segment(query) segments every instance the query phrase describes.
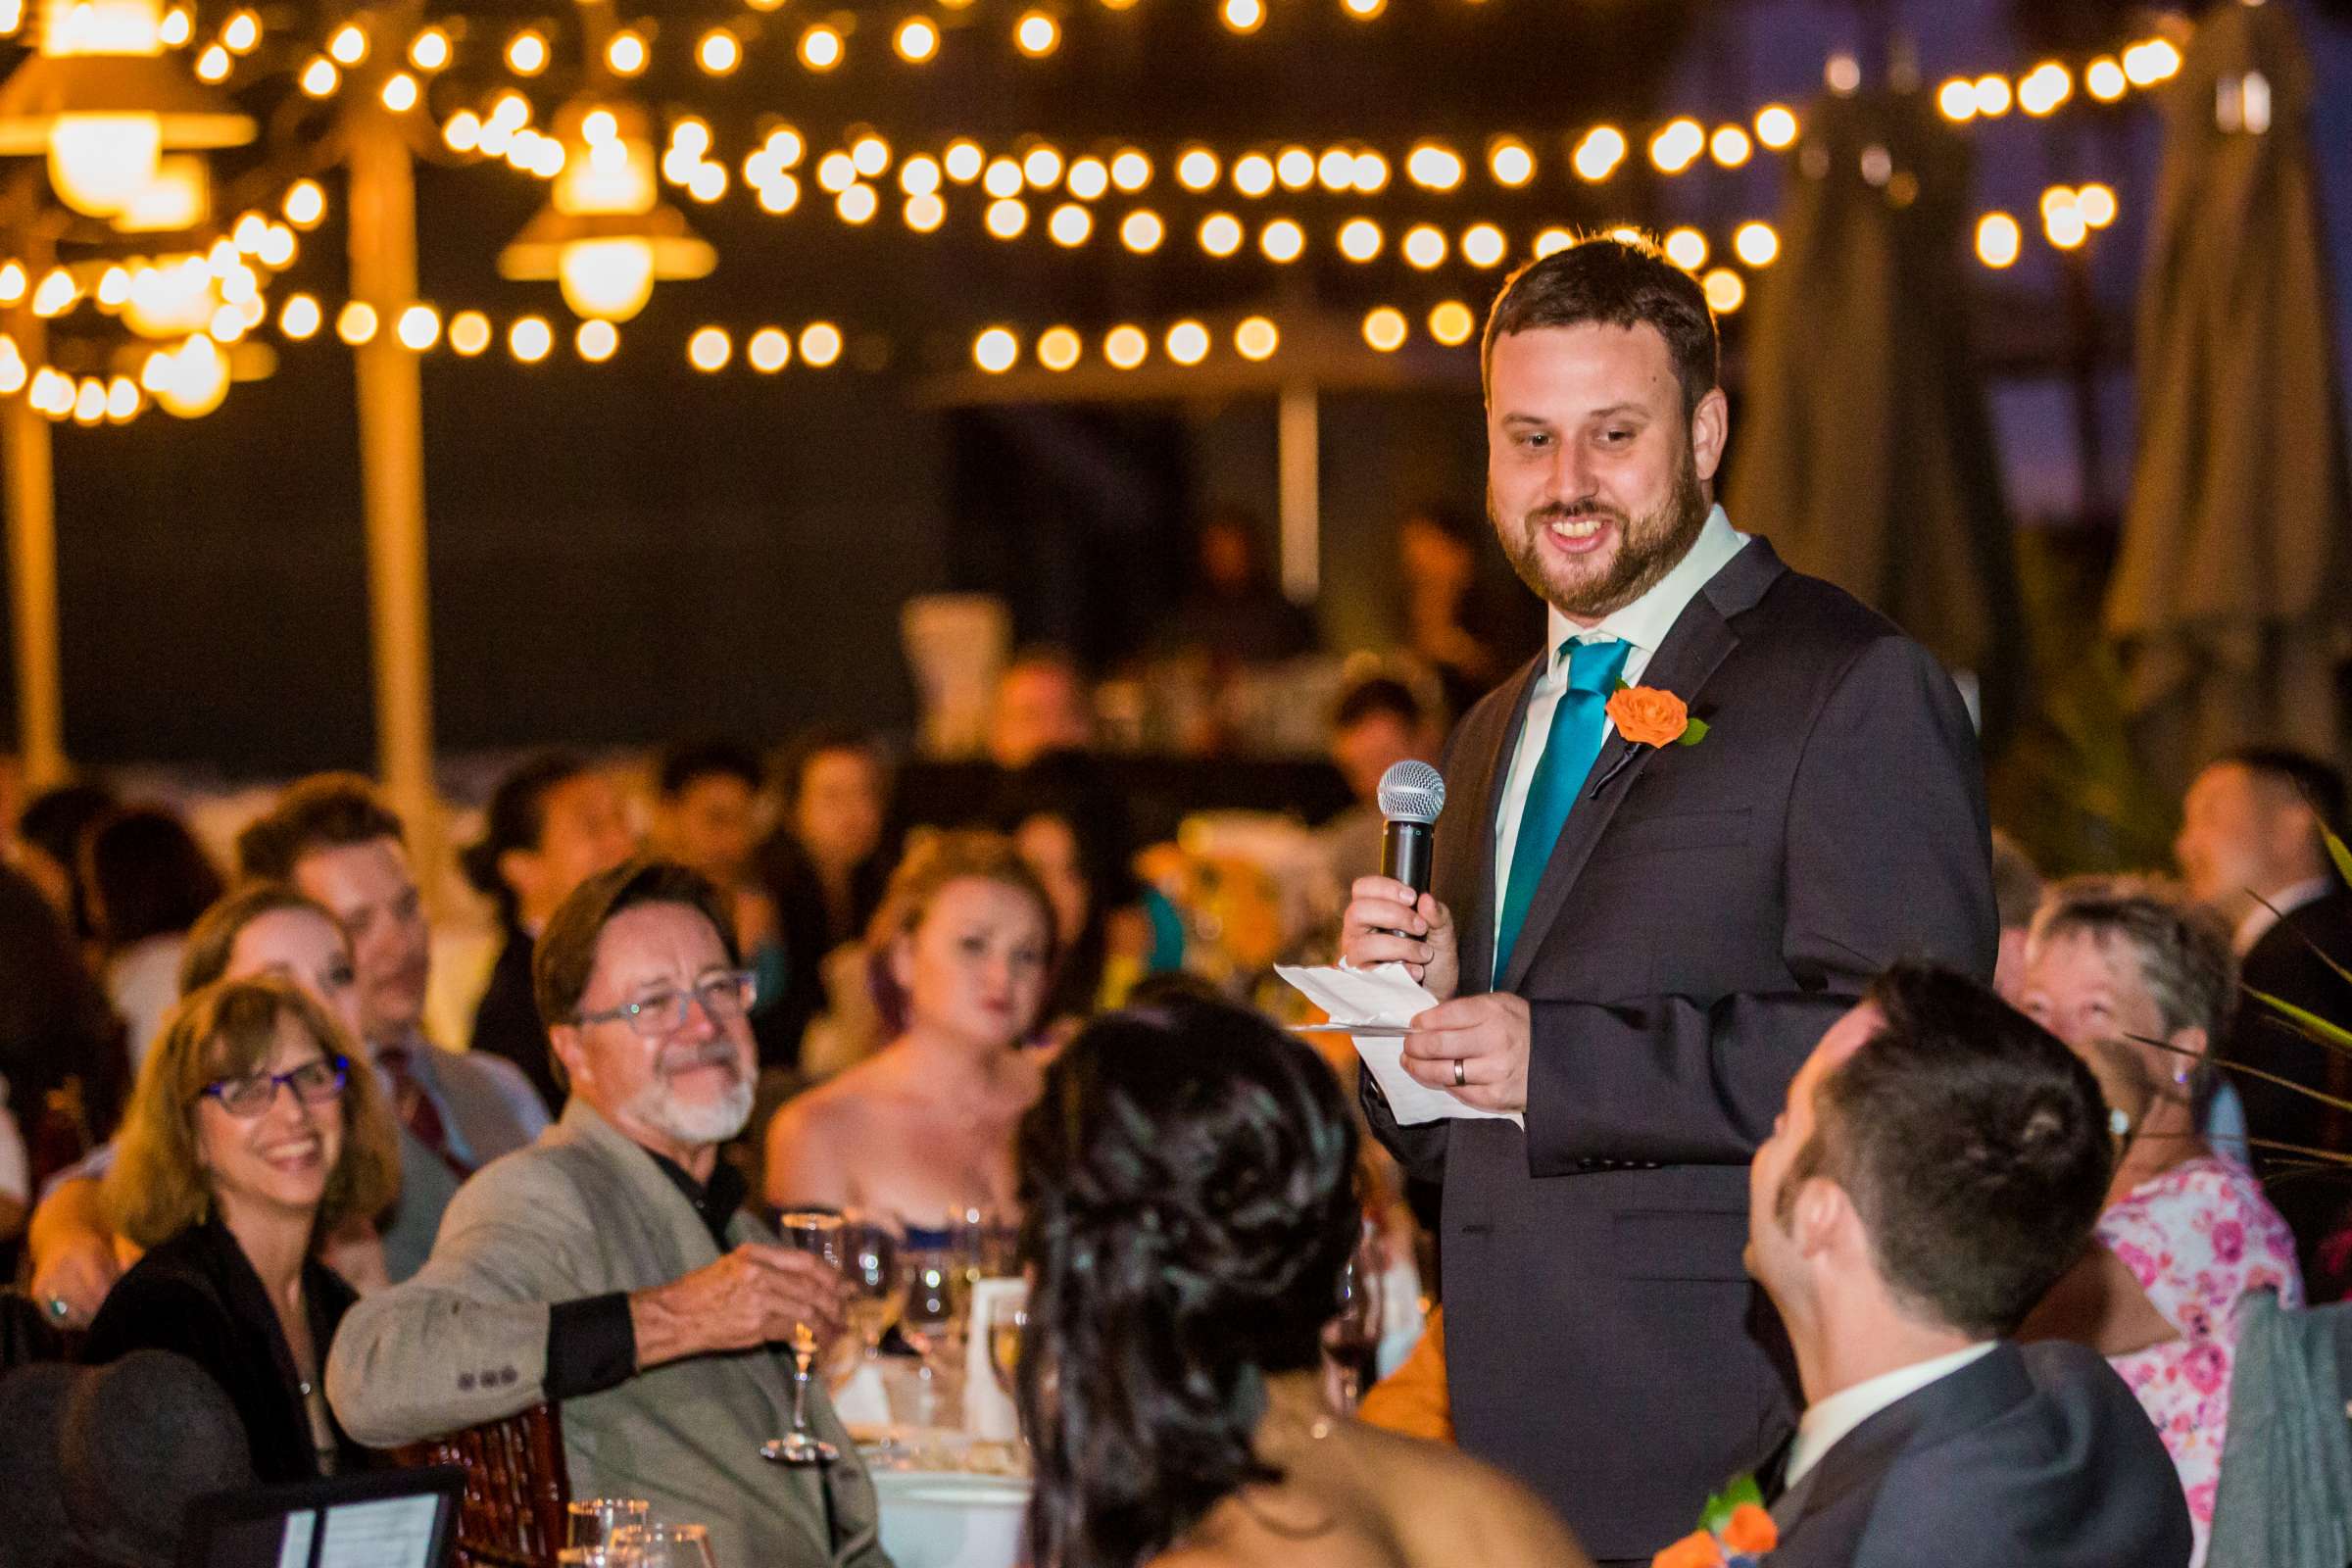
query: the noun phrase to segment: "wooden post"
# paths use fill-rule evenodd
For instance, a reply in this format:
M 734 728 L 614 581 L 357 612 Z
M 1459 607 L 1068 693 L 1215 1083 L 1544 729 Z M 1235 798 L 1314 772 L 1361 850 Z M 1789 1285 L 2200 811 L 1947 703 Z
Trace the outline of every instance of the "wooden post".
M 6 514 L 23 785 L 27 795 L 66 781 L 69 771 L 63 739 L 52 434 L 49 419 L 30 406 L 28 388 L 0 406 L 0 440 L 5 449 Z M 30 368 L 45 361 L 45 332 L 27 308 L 13 313 L 12 326 L 24 363 Z
M 416 295 L 414 169 L 404 130 L 389 113 L 371 102 L 353 106 L 345 121 L 349 184 L 349 252 L 352 298 L 374 308 L 380 325 L 373 339 L 355 352 L 364 509 L 368 546 L 378 767 L 386 795 L 407 823 L 412 855 L 429 899 L 437 880 L 439 828 L 433 762 L 429 592 L 426 553 L 420 377 L 417 356 L 398 345 L 394 324 Z

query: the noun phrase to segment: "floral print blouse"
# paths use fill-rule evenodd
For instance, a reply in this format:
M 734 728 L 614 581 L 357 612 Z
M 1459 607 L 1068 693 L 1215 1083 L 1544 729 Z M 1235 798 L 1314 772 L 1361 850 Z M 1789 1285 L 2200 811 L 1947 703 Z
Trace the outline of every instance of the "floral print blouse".
M 2252 1173 L 2233 1161 L 2210 1155 L 2189 1159 L 2141 1184 L 2101 1215 L 2095 1235 L 2129 1269 L 2160 1315 L 2180 1331 L 2175 1340 L 2110 1359 L 2157 1427 L 2181 1479 L 2195 1535 L 2191 1568 L 2202 1568 L 2210 1533 L 2227 1425 L 2240 1301 L 2250 1293 L 2274 1289 L 2286 1308 L 2303 1304 L 2293 1238 Z

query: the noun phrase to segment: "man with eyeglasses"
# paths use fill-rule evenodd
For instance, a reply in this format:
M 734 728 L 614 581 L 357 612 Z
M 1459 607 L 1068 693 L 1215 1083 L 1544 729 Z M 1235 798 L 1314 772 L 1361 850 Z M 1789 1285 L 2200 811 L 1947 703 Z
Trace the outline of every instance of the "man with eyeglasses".
M 364 1299 L 339 1330 L 326 1373 L 329 1398 L 347 1431 L 371 1446 L 400 1445 L 509 1416 L 539 1402 L 560 1403 L 572 1494 L 646 1498 L 659 1518 L 707 1524 L 719 1562 L 889 1568 L 874 1536 L 874 1490 L 819 1386 L 808 1390 L 809 1426 L 842 1453 L 830 1466 L 783 1469 L 759 1457 L 761 1445 L 791 1430 L 794 1398 L 788 1343 L 804 1328 L 823 1338 L 839 1329 L 844 1285 L 835 1269 L 779 1244 L 772 1230 L 741 1208 L 743 1182 L 717 1152 L 749 1118 L 757 1064 L 747 1013 L 753 993 L 716 892 L 701 875 L 671 862 L 636 860 L 584 882 L 549 920 L 534 956 L 534 992 L 570 1097 L 560 1122 L 528 1149 L 486 1167 L 457 1194 L 427 1263 L 413 1280 Z

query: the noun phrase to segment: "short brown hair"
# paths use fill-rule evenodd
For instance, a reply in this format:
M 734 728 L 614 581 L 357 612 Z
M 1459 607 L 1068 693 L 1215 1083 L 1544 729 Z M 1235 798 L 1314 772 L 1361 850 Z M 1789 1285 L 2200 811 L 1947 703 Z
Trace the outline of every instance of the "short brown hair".
M 104 1181 L 103 1198 L 117 1232 L 143 1248 L 154 1248 L 207 1217 L 214 1201 L 197 1151 L 196 1104 L 211 1082 L 249 1072 L 268 1059 L 280 1020 L 292 1016 L 329 1055 L 346 1061 L 342 1146 L 315 1219 L 318 1233 L 332 1232 L 351 1219 L 376 1215 L 392 1201 L 400 1186 L 396 1134 L 370 1068 L 342 1028 L 316 1000 L 292 982 L 270 975 L 209 984 L 183 998 L 169 1015 L 146 1057 L 120 1132 L 117 1159 Z
M 1861 1220 L 1875 1267 L 1899 1302 L 1936 1323 L 1979 1339 L 2010 1335 L 2082 1251 L 2104 1201 L 2114 1160 L 2107 1107 L 2091 1070 L 2059 1040 L 1975 980 L 1947 970 L 1901 963 L 1879 977 L 1866 995 L 1884 1017 L 1879 1031 L 1815 1088 L 1815 1130 L 1790 1167 L 1784 1195 L 1808 1176 L 1823 1175 L 1844 1190 Z
M 1623 328 L 1648 324 L 1663 337 L 1675 367 L 1687 420 L 1719 380 L 1719 343 L 1714 318 L 1700 285 L 1646 239 L 1611 234 L 1585 236 L 1562 250 L 1524 265 L 1509 276 L 1490 313 L 1481 346 L 1482 384 L 1490 390 L 1494 347 L 1500 337 L 1539 329 L 1595 322 Z
M 299 780 L 284 791 L 269 812 L 245 828 L 235 841 L 240 876 L 280 880 L 291 879 L 296 862 L 313 852 L 369 843 L 385 838 L 406 842 L 402 820 L 379 802 L 370 780 L 354 773 L 321 773 Z
M 2192 1028 L 2204 1030 L 2210 1048 L 2219 1049 L 2236 1006 L 2237 964 L 2228 932 L 2213 912 L 2191 901 L 2180 889 L 2160 879 L 2140 876 L 2081 876 L 2062 881 L 2049 890 L 2032 925 L 2030 943 L 2036 950 L 2058 937 L 2085 934 L 2103 949 L 2120 940 L 2130 953 L 2167 1034 Z
M 247 925 L 268 914 L 291 909 L 315 914 L 339 931 L 341 927 L 327 908 L 287 883 L 273 880 L 256 880 L 240 885 L 209 906 L 190 929 L 185 940 L 178 974 L 178 989 L 183 996 L 220 980 L 226 971 L 235 942 Z
M 532 963 L 534 998 L 546 1028 L 575 1022 L 580 1001 L 592 981 L 601 934 L 612 919 L 628 908 L 653 904 L 679 904 L 702 913 L 716 930 L 731 965 L 740 961 L 733 924 L 714 885 L 700 873 L 672 860 L 639 858 L 586 880 L 560 905 L 536 943 Z
M 886 1030 L 894 1035 L 905 1028 L 907 1000 L 890 970 L 890 953 L 895 942 L 918 928 L 941 891 L 956 881 L 973 879 L 1003 884 L 1034 901 L 1044 919 L 1049 973 L 1058 957 L 1054 905 L 1043 884 L 1007 835 L 978 830 L 941 832 L 917 841 L 892 875 L 868 928 L 869 983 Z

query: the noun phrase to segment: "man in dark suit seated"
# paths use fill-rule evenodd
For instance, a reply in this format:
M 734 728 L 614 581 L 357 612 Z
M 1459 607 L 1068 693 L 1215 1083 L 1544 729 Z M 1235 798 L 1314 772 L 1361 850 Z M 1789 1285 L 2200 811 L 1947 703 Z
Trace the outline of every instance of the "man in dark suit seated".
M 2185 798 L 2175 855 L 2194 896 L 2212 906 L 2233 927 L 2243 986 L 2330 1019 L 2352 1016 L 2352 989 L 2328 962 L 2352 965 L 2352 896 L 2334 874 L 2321 829 L 2342 827 L 2345 782 L 2331 765 L 2296 751 L 2265 747 L 2230 752 L 2203 768 Z M 2225 1064 L 2252 1070 L 2226 1074 L 2240 1099 L 2257 1165 L 2309 1157 L 2288 1150 L 2352 1150 L 2352 1118 L 2270 1080 L 2278 1077 L 2342 1098 L 2352 1097 L 2352 1064 L 2298 1034 L 2262 1004 L 2246 999 L 2221 1054 Z M 2341 1281 L 2328 1290 L 2318 1252 L 2321 1242 L 2345 1220 L 2346 1189 L 2331 1178 L 2301 1176 L 2276 1185 L 2269 1194 L 2293 1232 L 2313 1302 L 2342 1295 Z
M 1824 1037 L 1791 1085 L 1784 1113 L 1751 1163 L 1748 1263 L 1787 1324 L 1808 1404 L 1796 1434 L 1758 1474 L 1780 1535 L 1775 1568 L 1836 1564 L 1866 1568 L 2183 1568 L 2191 1552 L 2190 1523 L 2179 1481 L 2160 1439 L 2127 1387 L 2094 1350 L 2056 1343 L 2022 1348 L 2006 1339 L 2084 1246 L 2101 1204 L 2112 1159 L 2107 1108 L 2089 1072 L 2060 1042 L 1975 982 L 1948 971 L 1899 964 Z

